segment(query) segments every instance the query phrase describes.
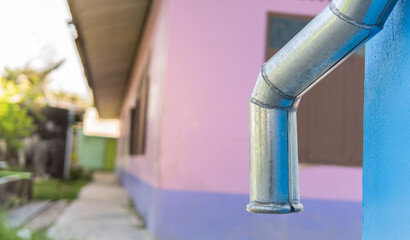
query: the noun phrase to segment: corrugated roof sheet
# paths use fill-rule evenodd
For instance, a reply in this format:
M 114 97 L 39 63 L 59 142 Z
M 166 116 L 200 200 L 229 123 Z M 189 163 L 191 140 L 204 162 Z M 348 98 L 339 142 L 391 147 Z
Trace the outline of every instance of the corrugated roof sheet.
M 86 76 L 90 86 L 93 90 L 95 103 L 101 117 L 108 118 L 114 118 L 119 116 L 122 102 L 132 69 L 134 60 L 145 22 L 149 10 L 150 0 L 68 0 L 71 12 L 73 16 L 73 22 L 78 32 L 77 45 L 83 64 Z

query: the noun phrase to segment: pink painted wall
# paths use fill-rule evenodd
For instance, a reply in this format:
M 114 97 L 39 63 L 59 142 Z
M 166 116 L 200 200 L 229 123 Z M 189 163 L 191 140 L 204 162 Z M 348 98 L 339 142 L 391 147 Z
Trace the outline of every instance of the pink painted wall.
M 328 4 L 322 1 L 284 0 L 249 1 L 227 0 L 188 1 L 180 0 L 170 0 L 168 66 L 163 113 L 161 160 L 161 187 L 168 189 L 235 193 L 248 193 L 249 183 L 248 110 L 248 101 L 265 54 L 267 13 L 273 12 L 292 14 L 315 15 Z M 301 169 L 301 196 L 356 200 L 361 200 L 361 169 L 318 166 Z M 345 173 L 354 177 L 346 179 Z M 336 184 L 339 188 L 332 188 L 332 184 Z M 339 190 L 347 185 L 345 191 Z
M 137 61 L 128 96 L 122 111 L 123 134 L 120 141 L 119 166 L 149 184 L 165 189 L 248 194 L 249 184 L 248 100 L 264 59 L 266 39 L 267 17 L 268 12 L 291 14 L 316 15 L 328 2 L 300 0 L 211 0 L 204 1 L 170 0 L 164 2 L 156 23 L 152 27 L 152 36 L 148 41 L 147 47 L 142 48 L 141 60 Z M 355 168 L 324 166 L 302 166 L 300 176 L 302 197 L 355 201 L 361 201 L 361 168 Z M 135 101 L 134 95 L 144 61 L 147 61 L 151 50 L 150 73 L 151 89 L 149 103 L 147 146 L 146 156 L 132 157 L 128 155 L 129 111 Z

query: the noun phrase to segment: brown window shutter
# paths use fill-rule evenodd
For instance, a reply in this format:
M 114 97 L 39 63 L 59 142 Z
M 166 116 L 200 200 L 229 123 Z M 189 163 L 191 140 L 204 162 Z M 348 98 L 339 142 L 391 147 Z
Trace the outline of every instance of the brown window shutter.
M 355 54 L 346 61 L 337 69 L 327 76 L 325 80 L 321 82 L 304 95 L 298 110 L 298 128 L 299 160 L 304 163 L 319 164 L 329 164 L 355 166 L 362 166 L 363 138 L 363 100 L 364 78 L 364 57 L 361 50 L 359 54 Z M 277 51 L 309 22 L 309 17 L 287 15 L 270 13 L 268 16 L 268 26 L 266 54 L 266 61 L 277 52 Z

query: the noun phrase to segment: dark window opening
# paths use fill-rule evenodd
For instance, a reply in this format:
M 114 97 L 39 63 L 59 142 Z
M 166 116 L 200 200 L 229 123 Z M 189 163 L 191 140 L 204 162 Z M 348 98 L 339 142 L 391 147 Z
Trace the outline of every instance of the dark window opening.
M 141 155 L 145 154 L 146 143 L 147 109 L 148 104 L 149 78 L 145 73 L 138 87 L 137 98 L 135 107 L 131 109 L 131 117 L 130 121 L 131 125 L 130 132 L 130 155 Z
M 364 75 L 364 48 L 362 48 L 342 64 L 322 81 L 313 88 L 303 97 L 298 110 L 298 131 L 299 159 L 301 163 L 322 164 L 342 165 L 349 166 L 362 166 L 363 140 L 363 109 Z M 277 52 L 311 20 L 311 17 L 295 16 L 269 13 L 268 18 L 268 26 L 266 50 L 266 61 Z

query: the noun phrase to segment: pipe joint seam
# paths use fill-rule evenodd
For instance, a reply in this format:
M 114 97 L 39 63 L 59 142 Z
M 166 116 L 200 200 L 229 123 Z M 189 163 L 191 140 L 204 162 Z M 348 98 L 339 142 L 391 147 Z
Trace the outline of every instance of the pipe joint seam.
M 368 30 L 374 30 L 379 31 L 383 29 L 383 25 L 372 25 L 364 23 L 360 21 L 358 21 L 342 13 L 336 6 L 332 1 L 328 6 L 331 12 L 335 15 L 342 20 L 355 26 L 359 28 L 365 29 Z
M 269 78 L 266 73 L 265 68 L 265 64 L 266 64 L 265 62 L 262 66 L 261 70 L 261 74 L 263 79 L 270 88 L 275 92 L 282 97 L 286 99 L 293 100 L 295 99 L 295 97 L 288 95 L 283 92 L 270 81 Z
M 286 111 L 290 112 L 297 111 L 297 108 L 299 104 L 300 100 L 300 98 L 295 99 L 292 105 L 287 107 L 279 106 L 274 106 L 263 102 L 259 100 L 254 97 L 252 97 L 248 100 L 252 103 L 261 107 L 268 109 L 274 109 Z
M 288 95 L 284 93 L 278 88 L 268 79 L 264 69 L 265 63 L 261 69 L 254 89 L 251 97 L 249 101 L 261 107 L 269 109 L 277 109 L 282 110 L 291 111 L 296 109 L 298 105 L 300 97 L 293 97 Z

